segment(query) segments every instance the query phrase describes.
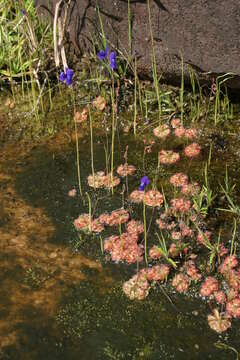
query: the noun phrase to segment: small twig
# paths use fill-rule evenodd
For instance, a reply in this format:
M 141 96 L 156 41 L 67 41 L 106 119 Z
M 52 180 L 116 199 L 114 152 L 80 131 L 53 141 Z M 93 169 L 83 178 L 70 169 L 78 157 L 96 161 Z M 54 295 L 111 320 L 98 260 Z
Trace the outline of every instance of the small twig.
M 55 8 L 54 19 L 53 28 L 54 46 L 54 58 L 56 67 L 59 67 L 60 62 L 59 55 L 58 47 L 57 36 L 57 22 L 59 13 L 59 9 L 63 1 L 64 0 L 59 0 L 56 4 Z
M 63 44 L 63 34 L 61 18 L 59 16 L 58 21 L 58 33 L 59 35 L 58 44 L 59 49 L 60 47 L 61 57 L 64 69 L 65 71 L 68 67 L 66 57 L 65 50 Z

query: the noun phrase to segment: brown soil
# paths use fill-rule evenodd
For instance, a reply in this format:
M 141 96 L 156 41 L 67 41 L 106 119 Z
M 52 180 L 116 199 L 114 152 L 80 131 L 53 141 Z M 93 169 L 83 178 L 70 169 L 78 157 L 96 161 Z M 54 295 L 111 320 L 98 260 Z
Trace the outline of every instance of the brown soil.
M 0 277 L 1 281 L 0 294 L 1 307 L 4 313 L 0 322 L 0 353 L 7 346 L 13 345 L 17 347 L 22 326 L 26 320 L 33 323 L 42 320 L 36 317 L 31 319 L 32 313 L 43 314 L 42 319 L 43 324 L 54 316 L 58 304 L 65 292 L 74 284 L 82 280 L 85 276 L 81 271 L 82 267 L 95 268 L 100 274 L 100 280 L 111 282 L 111 278 L 107 278 L 102 272 L 101 264 L 95 261 L 90 260 L 79 254 L 72 253 L 70 249 L 52 244 L 49 240 L 55 232 L 55 228 L 42 208 L 32 207 L 23 200 L 17 193 L 14 187 L 14 180 L 17 173 L 21 172 L 21 160 L 31 162 L 31 154 L 34 150 L 32 145 L 16 144 L 6 144 L 1 154 L 0 163 L 0 196 L 1 200 L 0 211 Z M 63 149 L 69 142 L 69 137 L 63 132 L 56 138 L 48 141 L 43 145 L 51 149 Z M 40 285 L 34 288 L 26 281 L 28 273 L 35 269 L 40 270 L 39 280 Z M 8 164 L 15 164 L 10 168 Z

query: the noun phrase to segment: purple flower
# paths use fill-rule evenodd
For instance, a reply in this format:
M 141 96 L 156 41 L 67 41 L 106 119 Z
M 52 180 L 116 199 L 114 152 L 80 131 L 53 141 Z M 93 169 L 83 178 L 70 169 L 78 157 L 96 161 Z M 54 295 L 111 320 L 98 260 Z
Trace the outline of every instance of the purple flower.
M 68 68 L 67 68 L 65 72 L 61 72 L 60 77 L 59 75 L 59 79 L 61 82 L 65 82 L 67 86 L 73 85 L 72 84 L 73 80 L 74 72 L 72 69 Z
M 21 9 L 21 12 L 25 17 L 26 13 L 24 9 Z
M 116 52 L 114 51 L 109 54 L 109 49 L 107 46 L 106 49 L 98 52 L 97 55 L 100 61 L 107 59 L 109 60 L 109 65 L 112 70 L 116 69 L 117 65 L 116 58 Z
M 139 191 L 144 191 L 147 185 L 149 185 L 150 181 L 148 177 L 146 176 L 145 176 L 141 178 L 140 182 Z
M 116 69 L 117 65 L 116 60 L 116 52 L 111 52 L 109 58 L 110 63 L 110 67 L 112 70 Z
M 107 46 L 105 50 L 102 50 L 97 53 L 98 58 L 101 60 L 101 61 L 107 58 L 109 52 L 109 48 Z

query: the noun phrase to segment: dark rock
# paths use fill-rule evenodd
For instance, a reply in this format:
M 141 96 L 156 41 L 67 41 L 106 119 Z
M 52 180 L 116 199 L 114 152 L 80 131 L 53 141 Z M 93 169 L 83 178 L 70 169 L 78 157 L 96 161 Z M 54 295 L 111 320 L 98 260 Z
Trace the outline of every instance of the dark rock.
M 152 25 L 158 72 L 162 73 L 164 82 L 179 83 L 181 76 L 181 56 L 183 56 L 185 78 L 189 80 L 189 64 L 203 81 L 210 81 L 220 74 L 231 73 L 240 75 L 240 38 L 239 34 L 240 24 L 240 2 L 235 0 L 217 0 L 213 1 L 205 0 L 150 0 L 151 5 Z M 90 50 L 92 46 L 92 40 L 97 38 L 100 40 L 101 29 L 95 0 L 75 0 L 70 2 L 70 8 L 67 26 L 67 31 L 72 45 L 75 50 L 84 52 Z M 106 37 L 110 46 L 118 49 L 121 56 L 128 57 L 130 52 L 128 40 L 128 0 L 99 0 L 98 3 Z M 143 77 L 151 77 L 152 71 L 152 48 L 146 0 L 130 0 L 132 19 L 132 51 L 137 54 L 138 62 L 138 73 Z M 41 11 L 47 15 L 46 7 L 53 13 L 57 0 L 35 0 L 35 5 L 40 7 Z M 236 76 L 228 83 L 231 87 L 240 88 L 240 76 Z

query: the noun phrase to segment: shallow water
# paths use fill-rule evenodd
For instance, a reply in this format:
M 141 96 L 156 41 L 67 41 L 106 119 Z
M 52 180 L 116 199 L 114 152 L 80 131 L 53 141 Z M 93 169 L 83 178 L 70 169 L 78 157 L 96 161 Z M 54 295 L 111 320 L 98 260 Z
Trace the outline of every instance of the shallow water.
M 0 169 L 2 206 L 0 210 L 1 260 L 1 277 L 0 298 L 1 309 L 0 336 L 0 359 L 52 359 L 174 359 L 178 360 L 187 359 L 236 359 L 236 354 L 230 350 L 218 349 L 214 344 L 219 341 L 239 351 L 239 324 L 237 320 L 233 321 L 231 330 L 219 336 L 208 327 L 206 317 L 211 311 L 212 303 L 208 304 L 197 297 L 195 292 L 185 295 L 178 295 L 166 285 L 157 286 L 144 301 L 131 301 L 122 293 L 121 286 L 136 270 L 136 265 L 112 264 L 101 254 L 99 236 L 83 235 L 80 240 L 73 226 L 73 220 L 81 213 L 89 211 L 86 195 L 83 202 L 79 194 L 74 198 L 68 197 L 68 191 L 77 186 L 75 144 L 68 144 L 65 140 L 55 145 L 54 141 L 30 148 L 17 148 L 11 145 L 4 150 Z M 229 170 L 234 183 L 238 178 L 237 160 L 240 155 L 240 141 L 234 131 L 226 129 L 223 135 L 227 141 L 224 149 L 219 149 L 210 136 L 204 133 L 203 151 L 199 159 L 190 161 L 183 159 L 178 165 L 162 168 L 158 181 L 158 187 L 166 186 L 166 195 L 171 194 L 167 184 L 170 175 L 178 171 L 183 171 L 202 184 L 202 172 L 203 166 L 209 155 L 209 143 L 213 144 L 212 160 L 209 175 L 210 182 L 216 187 L 216 179 L 223 180 L 226 161 L 231 166 Z M 147 174 L 153 176 L 157 163 L 157 150 L 162 147 L 182 151 L 183 145 L 181 141 L 171 140 L 153 146 L 152 153 L 146 155 L 144 173 L 142 164 L 143 144 L 141 135 L 136 142 L 131 135 L 121 135 L 119 142 L 117 137 L 115 160 L 116 165 L 122 163 L 126 144 L 129 144 L 128 162 L 137 166 L 137 172 L 129 181 L 129 193 L 137 187 L 141 176 Z M 94 214 L 98 216 L 102 211 L 110 211 L 122 206 L 122 184 L 115 192 L 113 197 L 107 190 L 94 191 L 87 186 L 87 177 L 91 172 L 91 160 L 89 135 L 80 137 L 80 154 L 83 195 L 87 191 L 91 197 Z M 95 137 L 94 156 L 94 165 L 96 172 L 105 168 L 105 158 L 103 144 L 106 138 L 100 133 Z M 227 234 L 229 229 L 227 218 L 220 214 L 220 220 L 216 221 L 216 213 L 212 215 L 212 226 L 219 227 L 219 221 Z M 141 219 L 142 209 L 137 206 L 133 206 L 135 216 Z M 149 235 L 149 244 L 154 239 L 154 228 Z M 147 219 L 151 217 L 152 212 L 148 210 Z M 235 161 L 231 161 L 233 154 Z

